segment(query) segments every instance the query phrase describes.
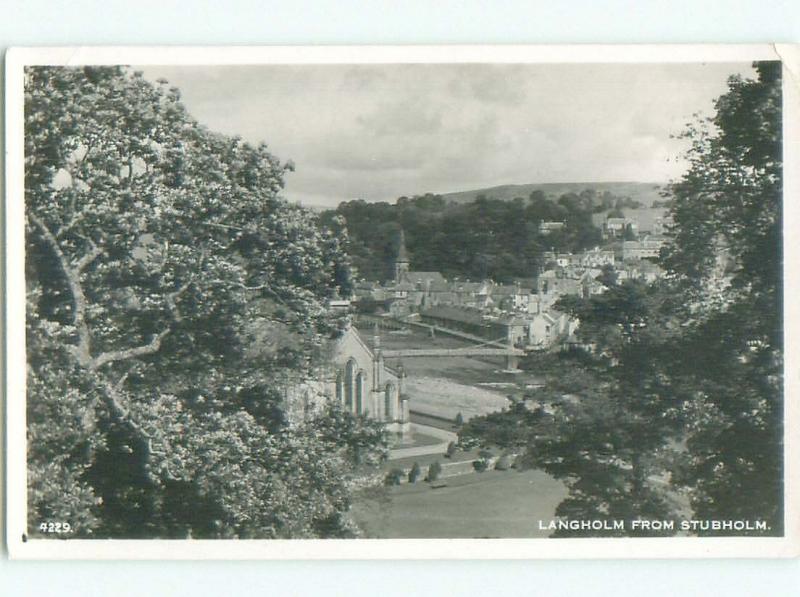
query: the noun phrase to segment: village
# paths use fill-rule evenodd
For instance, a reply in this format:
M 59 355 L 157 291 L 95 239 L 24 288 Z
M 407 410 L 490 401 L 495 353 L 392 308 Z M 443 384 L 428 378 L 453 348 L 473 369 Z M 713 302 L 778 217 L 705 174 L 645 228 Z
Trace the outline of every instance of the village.
M 634 218 L 608 218 L 603 225 L 605 244 L 579 253 L 547 252 L 542 256 L 542 267 L 530 278 L 517 278 L 510 284 L 502 284 L 489 279 L 477 281 L 446 278 L 438 271 L 414 271 L 410 269 L 410 258 L 401 229 L 393 279 L 383 283 L 361 280 L 356 284 L 352 302 L 358 313 L 376 315 L 392 327 L 394 321 L 417 322 L 528 350 L 567 348 L 579 344 L 575 332 L 579 323 L 554 307 L 562 296 L 588 297 L 603 293 L 609 280 L 620 282 L 631 279 L 653 282 L 663 275 L 663 271 L 654 261 L 667 241 L 667 233 L 671 222 L 668 216 L 656 218 L 650 231 L 642 231 Z M 541 231 L 557 230 L 563 222 L 540 222 Z

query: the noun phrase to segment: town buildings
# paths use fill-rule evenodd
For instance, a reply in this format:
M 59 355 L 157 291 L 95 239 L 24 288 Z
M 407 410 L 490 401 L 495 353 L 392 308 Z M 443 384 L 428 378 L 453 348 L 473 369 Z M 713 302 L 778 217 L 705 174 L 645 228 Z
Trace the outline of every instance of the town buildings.
M 515 279 L 512 284 L 500 284 L 490 280 L 474 281 L 448 280 L 438 271 L 413 271 L 410 267 L 411 259 L 401 230 L 394 270 L 394 279 L 384 283 L 362 281 L 356 284 L 354 298 L 361 312 L 417 321 L 491 341 L 500 341 L 512 346 L 530 349 L 547 349 L 573 341 L 578 322 L 553 308 L 560 298 L 567 296 L 586 298 L 603 293 L 607 289 L 602 280 L 615 279 L 619 281 L 638 279 L 650 282 L 663 275 L 663 270 L 652 261 L 666 241 L 665 237 L 650 235 L 625 241 L 622 236 L 609 247 L 597 247 L 578 253 L 548 251 L 542 255 L 543 266 L 536 277 Z M 637 230 L 635 221 L 624 218 L 609 218 L 607 222 L 611 235 L 624 234 L 624 230 Z

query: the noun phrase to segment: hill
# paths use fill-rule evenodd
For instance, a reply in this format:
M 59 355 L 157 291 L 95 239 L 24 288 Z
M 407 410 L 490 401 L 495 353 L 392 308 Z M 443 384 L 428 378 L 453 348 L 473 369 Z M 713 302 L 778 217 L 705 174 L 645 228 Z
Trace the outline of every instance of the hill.
M 448 203 L 464 204 L 474 201 L 479 195 L 504 200 L 511 200 L 517 197 L 528 198 L 532 192 L 539 190 L 550 196 L 556 197 L 569 193 L 579 193 L 590 188 L 599 193 L 607 192 L 620 197 L 628 197 L 650 208 L 654 200 L 663 201 L 660 192 L 665 183 L 645 182 L 584 182 L 582 183 L 539 183 L 502 185 L 494 187 L 448 193 L 442 195 Z

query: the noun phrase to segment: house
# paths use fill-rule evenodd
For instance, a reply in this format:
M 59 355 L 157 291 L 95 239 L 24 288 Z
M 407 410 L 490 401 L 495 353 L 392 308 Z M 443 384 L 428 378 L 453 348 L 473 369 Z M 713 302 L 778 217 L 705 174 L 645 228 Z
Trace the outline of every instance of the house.
M 577 320 L 571 318 L 564 313 L 552 309 L 548 311 L 539 313 L 529 319 L 529 345 L 541 349 L 549 348 L 558 342 L 563 341 L 577 329 L 578 324 Z
M 623 261 L 633 260 L 637 260 L 649 258 L 658 258 L 661 249 L 666 243 L 666 238 L 654 236 L 646 236 L 638 240 L 623 242 Z
M 628 218 L 610 217 L 612 218 L 607 218 L 603 228 L 604 237 L 620 237 L 624 235 L 626 230 L 630 230 L 634 234 L 638 234 L 638 221 Z
M 508 344 L 519 348 L 523 348 L 529 344 L 529 320 L 525 318 L 514 316 L 499 318 L 497 323 L 505 332 L 504 337 Z
M 528 298 L 531 291 L 527 289 L 523 290 L 518 284 L 511 285 L 496 285 L 491 288 L 491 297 L 494 305 L 503 310 L 512 311 L 527 308 Z
M 567 295 L 571 295 L 582 296 L 584 291 L 580 278 L 568 277 L 564 271 L 554 270 L 548 270 L 540 275 L 537 281 L 537 292 L 542 302 L 549 305 L 556 301 L 560 296 Z
M 539 233 L 546 235 L 564 229 L 566 223 L 557 221 L 542 221 L 539 225 Z
M 662 277 L 665 273 L 663 269 L 656 264 L 646 260 L 640 260 L 627 263 L 625 269 L 625 279 L 641 280 L 650 283 Z
M 456 304 L 457 300 L 456 294 L 451 285 L 446 282 L 432 282 L 427 287 L 421 303 L 421 307 L 425 308 L 442 304 Z
M 652 228 L 653 235 L 660 236 L 668 235 L 674 226 L 674 219 L 671 215 L 667 214 L 663 216 L 655 218 Z
M 580 265 L 589 268 L 601 268 L 605 265 L 613 266 L 615 262 L 614 250 L 603 250 L 596 246 L 594 249 L 585 251 L 580 257 Z
M 456 282 L 452 283 L 451 287 L 454 297 L 453 305 L 476 307 L 476 298 L 481 292 L 485 288 L 485 284 L 481 282 Z M 484 290 L 483 295 L 488 292 Z
M 564 268 L 568 267 L 572 265 L 580 264 L 580 257 L 571 253 L 559 253 L 555 255 L 555 261 L 558 266 Z

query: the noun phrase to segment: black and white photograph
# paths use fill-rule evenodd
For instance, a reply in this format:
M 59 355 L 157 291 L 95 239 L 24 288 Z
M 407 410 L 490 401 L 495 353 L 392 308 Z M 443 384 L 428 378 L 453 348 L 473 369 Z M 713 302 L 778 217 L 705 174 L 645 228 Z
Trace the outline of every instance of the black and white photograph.
M 518 557 L 726 555 L 797 555 L 797 504 L 789 443 L 797 416 L 786 398 L 785 244 L 784 221 L 798 195 L 786 193 L 798 92 L 781 57 L 759 46 L 716 48 L 547 51 L 475 48 L 303 48 L 221 52 L 150 50 L 19 51 L 7 71 L 8 412 L 8 541 L 13 556 L 66 557 L 158 548 L 168 557 L 227 555 L 234 557 Z

